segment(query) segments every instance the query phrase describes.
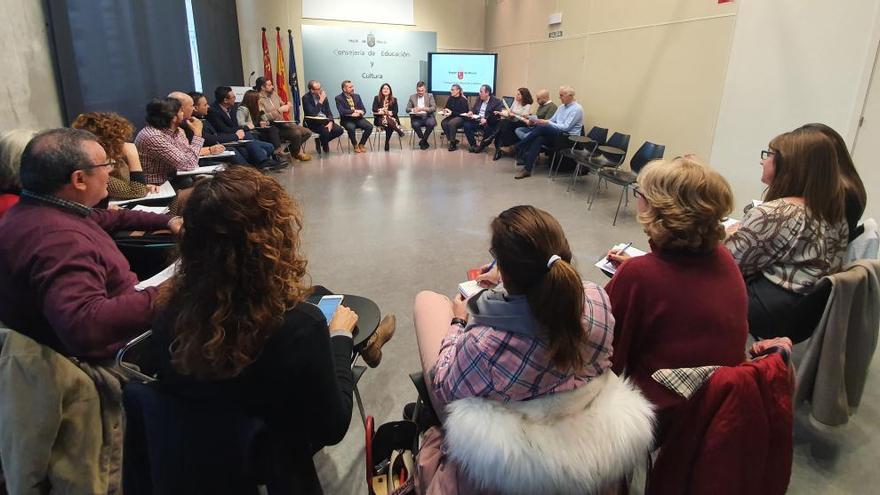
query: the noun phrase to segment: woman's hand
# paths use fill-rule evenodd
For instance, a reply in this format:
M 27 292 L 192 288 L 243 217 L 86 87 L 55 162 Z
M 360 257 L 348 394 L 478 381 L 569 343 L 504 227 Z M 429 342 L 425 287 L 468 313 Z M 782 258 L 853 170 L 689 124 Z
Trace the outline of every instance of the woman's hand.
M 358 320 L 358 316 L 354 311 L 347 307 L 342 305 L 339 305 L 329 323 L 328 327 L 331 332 L 338 331 L 344 331 L 350 333 L 352 332 Z
M 492 288 L 498 285 L 501 281 L 501 277 L 497 265 L 493 266 L 488 264 L 481 267 L 482 274 L 476 277 L 475 281 L 483 288 Z
M 160 186 L 156 185 L 148 184 L 146 187 L 147 193 L 150 194 L 158 193 L 160 189 Z
M 631 258 L 631 255 L 624 253 L 617 254 L 617 250 L 609 250 L 607 256 L 608 260 L 613 263 L 620 264 Z
M 452 301 L 452 305 L 453 313 L 454 317 L 460 318 L 467 321 L 469 315 L 467 307 L 467 301 L 462 294 L 459 294 L 454 297 Z

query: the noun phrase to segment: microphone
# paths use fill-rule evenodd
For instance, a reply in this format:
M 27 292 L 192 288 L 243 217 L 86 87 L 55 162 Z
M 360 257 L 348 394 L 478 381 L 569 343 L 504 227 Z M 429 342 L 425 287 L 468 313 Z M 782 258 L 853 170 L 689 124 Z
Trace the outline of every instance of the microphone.
M 252 71 L 249 76 L 248 81 L 248 86 L 252 86 L 251 82 L 251 78 L 255 75 L 255 71 Z

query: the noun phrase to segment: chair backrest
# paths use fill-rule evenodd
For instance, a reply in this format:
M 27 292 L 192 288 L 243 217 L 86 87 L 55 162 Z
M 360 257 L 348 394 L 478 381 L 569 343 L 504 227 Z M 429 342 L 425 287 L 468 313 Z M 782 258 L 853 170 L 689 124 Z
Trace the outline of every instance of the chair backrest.
M 631 158 L 630 167 L 634 173 L 638 174 L 645 165 L 651 161 L 662 158 L 665 152 L 665 145 L 661 145 L 645 141 Z
M 258 454 L 264 451 L 265 424 L 232 407 L 221 407 L 212 403 L 192 403 L 163 392 L 152 385 L 131 382 L 124 387 L 123 400 L 127 418 L 123 465 L 124 492 L 129 495 L 160 493 L 256 493 L 260 477 L 256 472 L 264 461 Z
M 627 152 L 630 139 L 630 135 L 617 132 L 614 132 L 611 137 L 607 142 L 606 145 L 617 148 Z
M 585 135 L 600 145 L 604 145 L 606 142 L 608 133 L 608 129 L 595 126 Z
M 144 333 L 136 337 L 123 346 L 117 353 L 116 362 L 119 367 L 122 371 L 129 379 L 147 383 L 155 381 L 158 371 L 158 356 L 155 355 L 155 349 L 151 342 L 152 335 L 152 331 L 149 330 Z

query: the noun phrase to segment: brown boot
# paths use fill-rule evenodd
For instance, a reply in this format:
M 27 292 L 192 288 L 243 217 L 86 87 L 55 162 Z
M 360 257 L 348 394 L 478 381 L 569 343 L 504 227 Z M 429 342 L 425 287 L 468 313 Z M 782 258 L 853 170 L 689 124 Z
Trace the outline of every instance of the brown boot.
M 369 367 L 374 368 L 380 364 L 382 357 L 382 348 L 393 336 L 396 329 L 396 318 L 394 314 L 389 314 L 382 319 L 373 335 L 369 339 L 360 354 Z
M 299 152 L 295 157 L 297 160 L 302 161 L 307 161 L 311 160 L 311 156 L 308 154 L 303 152 Z

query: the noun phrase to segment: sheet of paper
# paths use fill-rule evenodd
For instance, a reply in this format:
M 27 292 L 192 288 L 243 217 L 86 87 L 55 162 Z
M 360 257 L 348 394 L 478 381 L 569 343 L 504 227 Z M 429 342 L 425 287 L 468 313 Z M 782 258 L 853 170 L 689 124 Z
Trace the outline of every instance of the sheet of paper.
M 466 299 L 469 298 L 483 290 L 475 280 L 471 280 L 460 283 L 458 286 L 459 291 Z
M 235 152 L 231 150 L 227 150 L 219 153 L 200 156 L 199 159 L 207 159 L 225 157 L 234 156 Z
M 160 187 L 158 192 L 152 193 L 148 193 L 145 197 L 126 200 L 114 201 L 110 201 L 109 204 L 119 206 L 135 203 L 147 200 L 152 200 L 172 198 L 175 197 L 176 193 L 170 182 L 166 181 Z
M 593 265 L 607 273 L 614 274 L 617 270 L 617 265 L 608 260 L 607 256 L 603 256 Z M 625 253 L 633 257 L 643 256 L 647 254 L 646 252 L 632 246 L 625 249 Z M 612 250 L 617 251 L 625 247 L 627 243 L 621 243 L 612 247 Z
M 203 174 L 214 174 L 219 172 L 225 169 L 225 164 L 218 164 L 216 165 L 211 165 L 198 167 L 195 169 L 187 171 L 178 171 L 177 174 L 179 176 L 185 176 Z
M 729 218 L 729 217 L 722 221 L 722 225 L 726 228 L 731 227 L 729 226 L 735 225 L 741 222 L 739 219 L 731 218 Z
M 152 213 L 163 214 L 168 214 L 170 209 L 166 206 L 152 206 L 138 205 L 134 207 L 133 206 L 132 211 L 143 211 Z
M 176 273 L 177 267 L 179 260 L 173 263 L 155 275 L 139 283 L 134 287 L 136 291 L 142 291 L 150 287 L 154 287 L 159 285 L 167 280 Z

